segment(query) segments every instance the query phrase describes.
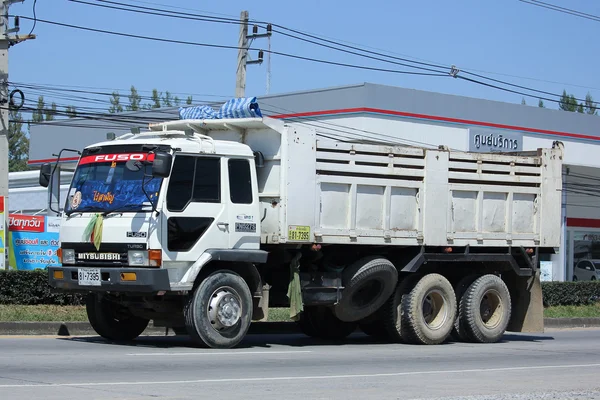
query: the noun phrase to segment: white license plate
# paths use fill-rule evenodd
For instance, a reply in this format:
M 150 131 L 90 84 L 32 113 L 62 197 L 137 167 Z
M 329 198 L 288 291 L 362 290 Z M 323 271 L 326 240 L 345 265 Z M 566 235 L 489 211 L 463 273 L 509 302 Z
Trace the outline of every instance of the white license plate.
M 100 269 L 82 269 L 81 267 L 78 271 L 78 281 L 79 285 L 86 286 L 101 286 L 101 276 Z

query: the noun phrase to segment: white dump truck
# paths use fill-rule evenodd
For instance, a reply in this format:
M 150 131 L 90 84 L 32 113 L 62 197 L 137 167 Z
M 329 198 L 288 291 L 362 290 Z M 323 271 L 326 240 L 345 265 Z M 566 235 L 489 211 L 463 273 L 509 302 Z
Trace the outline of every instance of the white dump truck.
M 168 327 L 210 348 L 237 347 L 253 322 L 267 319 L 269 307 L 290 307 L 290 316 L 308 336 L 339 341 L 358 329 L 370 335 L 406 343 L 438 344 L 450 339 L 477 342 L 497 342 L 506 331 L 543 331 L 543 310 L 539 271 L 540 259 L 560 246 L 563 144 L 556 142 L 551 147 L 522 153 L 478 153 L 380 143 L 352 142 L 301 123 L 288 123 L 262 116 L 253 100 L 238 113 L 189 118 L 197 108 L 183 109 L 180 119 L 150 125 L 146 132 L 136 131 L 86 147 L 81 152 L 62 214 L 59 251 L 62 267 L 48 267 L 50 286 L 64 290 L 86 293 L 88 318 L 96 333 L 109 340 L 134 340 L 153 320 L 153 325 Z M 48 187 L 53 166 L 47 163 L 40 170 L 40 183 Z

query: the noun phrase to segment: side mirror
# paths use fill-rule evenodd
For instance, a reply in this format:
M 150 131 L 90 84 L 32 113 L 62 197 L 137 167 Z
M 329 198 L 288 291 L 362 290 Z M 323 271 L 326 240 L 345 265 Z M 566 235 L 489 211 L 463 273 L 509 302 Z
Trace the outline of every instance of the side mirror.
M 171 169 L 172 165 L 173 157 L 170 153 L 162 152 L 156 152 L 154 158 L 152 165 L 152 176 L 165 178 L 169 176 Z
M 39 184 L 42 186 L 47 188 L 49 185 L 52 173 L 52 167 L 50 163 L 44 163 L 41 167 L 40 171 L 39 180 Z

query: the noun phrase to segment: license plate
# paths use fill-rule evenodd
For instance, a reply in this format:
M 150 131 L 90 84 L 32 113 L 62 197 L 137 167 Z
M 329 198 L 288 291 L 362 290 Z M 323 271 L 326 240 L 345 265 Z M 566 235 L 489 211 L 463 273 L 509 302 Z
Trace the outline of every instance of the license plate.
M 78 281 L 79 285 L 86 286 L 101 286 L 101 276 L 100 269 L 78 269 Z

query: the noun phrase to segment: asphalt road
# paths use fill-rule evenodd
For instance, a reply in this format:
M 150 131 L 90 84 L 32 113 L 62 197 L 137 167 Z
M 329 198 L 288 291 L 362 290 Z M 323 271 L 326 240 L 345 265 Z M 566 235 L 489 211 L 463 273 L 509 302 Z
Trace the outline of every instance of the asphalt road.
M 110 344 L 96 337 L 0 337 L 0 399 L 135 399 L 150 398 L 173 399 L 262 399 L 267 398 L 311 400 L 318 399 L 531 399 L 600 399 L 600 329 L 550 331 L 540 336 L 506 335 L 504 342 L 488 345 L 453 343 L 436 346 L 420 346 L 378 343 L 358 333 L 342 345 L 325 344 L 300 335 L 250 335 L 241 348 L 225 351 L 190 347 L 187 337 L 143 337 L 129 345 Z

